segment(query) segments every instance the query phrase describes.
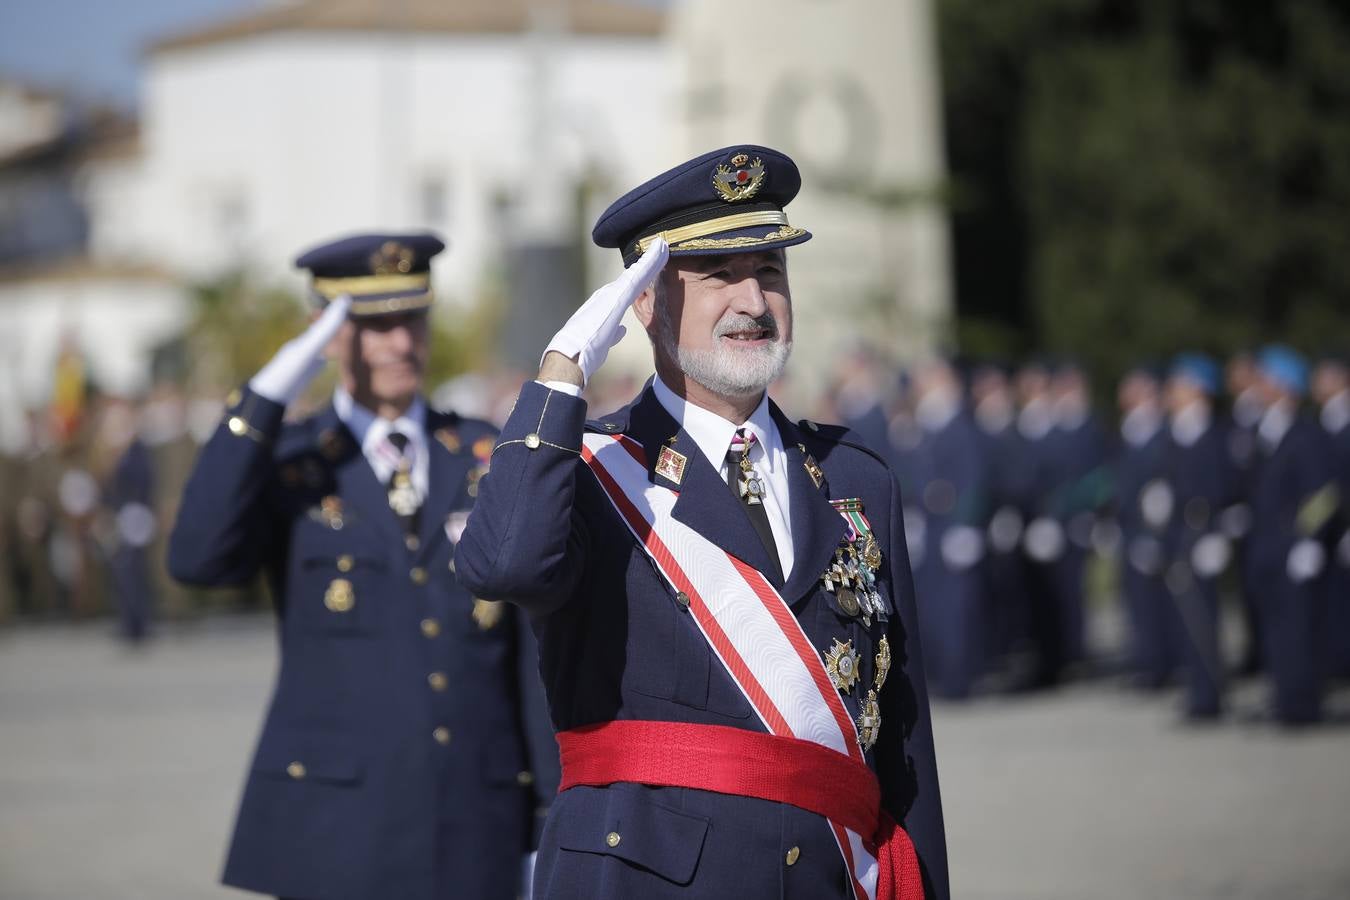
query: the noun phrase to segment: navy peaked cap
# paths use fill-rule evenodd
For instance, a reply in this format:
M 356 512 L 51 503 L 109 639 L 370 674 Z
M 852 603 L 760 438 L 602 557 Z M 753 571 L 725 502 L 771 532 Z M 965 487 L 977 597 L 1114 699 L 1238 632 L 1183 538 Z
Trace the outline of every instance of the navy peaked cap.
M 323 304 L 345 294 L 353 298 L 351 314 L 358 317 L 398 313 L 427 308 L 433 301 L 430 280 L 430 260 L 445 248 L 444 241 L 430 233 L 382 234 L 355 235 L 322 244 L 305 251 L 295 260 L 296 267 L 311 270 L 313 295 Z
M 812 238 L 810 233 L 789 223 L 783 208 L 796 196 L 802 183 L 796 164 L 786 155 L 766 147 L 744 144 L 712 151 L 680 165 L 648 181 L 618 199 L 599 217 L 591 236 L 598 246 L 620 249 L 626 267 L 635 262 L 658 235 L 665 238 L 672 256 L 708 255 L 756 251 L 800 244 Z

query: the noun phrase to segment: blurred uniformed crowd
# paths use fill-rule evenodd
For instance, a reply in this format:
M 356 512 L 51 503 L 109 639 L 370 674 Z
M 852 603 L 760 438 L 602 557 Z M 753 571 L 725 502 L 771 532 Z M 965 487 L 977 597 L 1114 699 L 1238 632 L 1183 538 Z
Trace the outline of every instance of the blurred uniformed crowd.
M 1263 675 L 1272 684 L 1271 716 L 1286 724 L 1317 721 L 1326 683 L 1350 674 L 1350 373 L 1346 357 L 1329 354 L 1310 360 L 1280 345 L 1218 361 L 1197 353 L 1129 370 L 1115 387 L 1116 409 L 1096 408 L 1100 393 L 1073 359 L 1036 359 L 1015 367 L 988 361 L 933 359 L 896 372 L 863 352 L 844 357 L 818 418 L 844 423 L 890 463 L 900 485 L 932 689 L 946 698 L 1050 687 L 1072 677 L 1121 670 L 1142 690 L 1181 684 L 1186 717 L 1209 720 L 1223 713 L 1225 686 L 1234 676 Z M 169 382 L 137 400 L 57 389 L 51 407 L 30 414 L 28 447 L 0 458 L 0 618 L 118 614 L 121 633 L 132 642 L 146 636 L 153 611 L 173 619 L 211 608 L 262 607 L 264 598 L 250 589 L 196 591 L 165 576 L 163 543 L 197 448 L 218 422 L 221 399 L 191 399 Z M 520 374 L 465 375 L 441 387 L 432 402 L 500 422 Z M 1124 641 L 1089 641 L 1089 609 L 1114 602 Z M 610 393 L 627 397 L 626 382 Z
M 1225 685 L 1233 676 L 1261 674 L 1271 684 L 1269 717 L 1287 725 L 1318 721 L 1328 680 L 1350 675 L 1350 537 L 1345 499 L 1350 492 L 1350 370 L 1342 355 L 1308 360 L 1288 347 L 1271 346 L 1221 362 L 1198 353 L 1132 369 L 1115 386 L 1116 410 L 1094 409 L 1094 393 L 1082 366 L 1069 359 L 1042 359 L 1015 366 L 934 358 L 896 374 L 860 353 L 842 362 L 823 417 L 844 422 L 891 463 L 901 488 L 931 691 L 955 700 L 983 692 L 1035 690 L 1083 675 L 1121 672 L 1141 690 L 1181 685 L 1187 719 L 1212 721 L 1224 712 Z M 1089 637 L 1090 608 L 1115 603 L 1124 637 L 1111 652 Z

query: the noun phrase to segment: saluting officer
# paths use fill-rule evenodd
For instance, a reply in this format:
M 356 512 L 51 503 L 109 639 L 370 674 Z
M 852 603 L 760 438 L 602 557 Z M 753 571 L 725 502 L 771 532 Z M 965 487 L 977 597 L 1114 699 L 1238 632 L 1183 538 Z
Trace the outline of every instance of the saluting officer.
M 1293 726 L 1321 720 L 1322 711 L 1324 587 L 1328 556 L 1328 527 L 1335 522 L 1339 500 L 1332 454 L 1325 432 L 1299 412 L 1299 402 L 1307 390 L 1308 368 L 1304 358 L 1284 346 L 1263 348 L 1258 357 L 1267 408 L 1257 430 L 1259 463 L 1251 500 L 1252 526 L 1248 543 L 1251 571 L 1261 612 L 1264 661 L 1273 683 L 1273 715 L 1279 722 Z
M 918 627 L 897 491 L 885 463 L 842 428 L 789 420 L 765 394 L 784 367 L 794 334 L 784 249 L 811 238 L 783 212 L 801 185 L 793 160 L 766 147 L 743 145 L 712 151 L 662 174 L 617 200 L 600 218 L 592 235 L 600 246 L 618 248 L 629 270 L 582 305 L 546 349 L 538 381 L 525 384 L 503 433 L 456 557 L 459 578 L 474 594 L 516 602 L 530 612 L 540 641 L 542 670 L 562 756 L 563 782 L 543 832 L 534 886 L 536 897 L 688 898 L 757 897 L 948 897 L 945 846 Z M 620 322 L 630 305 L 653 343 L 656 375 L 628 407 L 589 423 L 579 393 L 624 331 Z
M 305 333 L 286 344 L 230 403 L 224 421 L 203 448 L 186 488 L 168 554 L 172 575 L 195 585 L 237 584 L 265 574 L 277 607 L 281 656 L 278 679 L 242 799 L 223 881 L 262 893 L 316 900 L 515 898 L 538 807 L 552 792 L 556 753 L 550 742 L 530 747 L 522 712 L 539 680 L 511 608 L 471 597 L 454 580 L 452 554 L 496 438 L 490 425 L 428 408 L 422 394 L 432 297 L 429 262 L 445 245 L 431 234 L 353 236 L 314 248 L 296 262 L 313 273 L 312 296 L 323 309 Z M 326 354 L 338 362 L 340 377 L 331 405 L 312 417 L 285 425 L 282 414 L 324 364 Z

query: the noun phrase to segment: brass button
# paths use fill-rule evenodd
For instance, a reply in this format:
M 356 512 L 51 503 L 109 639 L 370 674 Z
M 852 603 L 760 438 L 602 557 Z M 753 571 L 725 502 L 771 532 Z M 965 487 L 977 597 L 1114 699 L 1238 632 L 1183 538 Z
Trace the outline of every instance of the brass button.
M 233 407 L 238 405 L 242 399 L 242 392 L 237 388 L 230 391 L 226 398 L 225 405 L 228 407 Z
M 428 579 L 428 574 L 425 568 L 419 566 L 411 569 L 410 574 L 410 578 L 415 584 L 422 585 L 426 583 Z
M 532 771 L 525 770 L 518 773 L 516 778 L 517 782 L 520 786 L 525 787 L 532 785 L 534 782 L 534 777 Z
M 344 554 L 338 557 L 336 563 L 337 569 L 341 572 L 349 572 L 353 567 L 354 561 L 351 555 Z
M 686 593 L 681 591 L 676 594 L 676 602 L 682 607 L 689 607 L 690 603 L 690 598 Z
M 420 540 L 418 536 L 410 534 L 405 537 L 405 545 L 409 551 L 417 551 L 420 546 Z
M 300 761 L 293 761 L 288 765 L 286 770 L 288 775 L 293 779 L 298 780 L 305 778 L 306 774 L 306 768 Z
M 351 582 L 345 579 L 338 578 L 331 581 L 325 593 L 323 600 L 325 607 L 334 613 L 345 613 L 351 610 L 354 605 L 354 592 Z
M 440 726 L 433 730 L 433 737 L 435 741 L 444 746 L 449 744 L 451 740 L 451 734 L 450 729 L 444 726 Z
M 798 860 L 800 856 L 800 851 L 799 847 L 794 845 L 786 852 L 785 861 L 787 866 L 793 866 Z
M 618 846 L 621 840 L 621 836 L 616 832 L 610 832 L 606 837 L 606 843 L 609 847 L 613 848 Z
M 441 628 L 440 624 L 436 619 L 426 618 L 421 621 L 420 626 L 422 634 L 428 638 L 435 638 L 440 634 Z
M 228 421 L 228 427 L 232 434 L 236 436 L 244 436 L 249 430 L 249 425 L 242 417 L 236 416 L 231 416 Z
M 524 442 L 527 447 L 532 450 L 537 449 L 540 445 L 540 439 L 538 433 L 530 433 L 524 438 Z
M 428 675 L 428 682 L 433 691 L 442 692 L 448 687 L 448 679 L 445 673 L 437 671 L 433 672 Z

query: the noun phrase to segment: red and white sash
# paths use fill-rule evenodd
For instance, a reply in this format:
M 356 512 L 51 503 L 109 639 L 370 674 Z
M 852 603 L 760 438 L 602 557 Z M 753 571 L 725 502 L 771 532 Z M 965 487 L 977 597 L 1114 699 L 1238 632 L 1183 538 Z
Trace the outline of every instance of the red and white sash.
M 679 493 L 650 482 L 643 447 L 629 437 L 585 433 L 581 454 L 625 523 L 674 589 L 689 597 L 689 609 L 706 640 L 771 734 L 811 741 L 863 762 L 856 727 L 816 652 L 786 603 L 762 574 L 670 515 Z M 830 822 L 858 900 L 875 900 L 879 865 L 860 834 Z

